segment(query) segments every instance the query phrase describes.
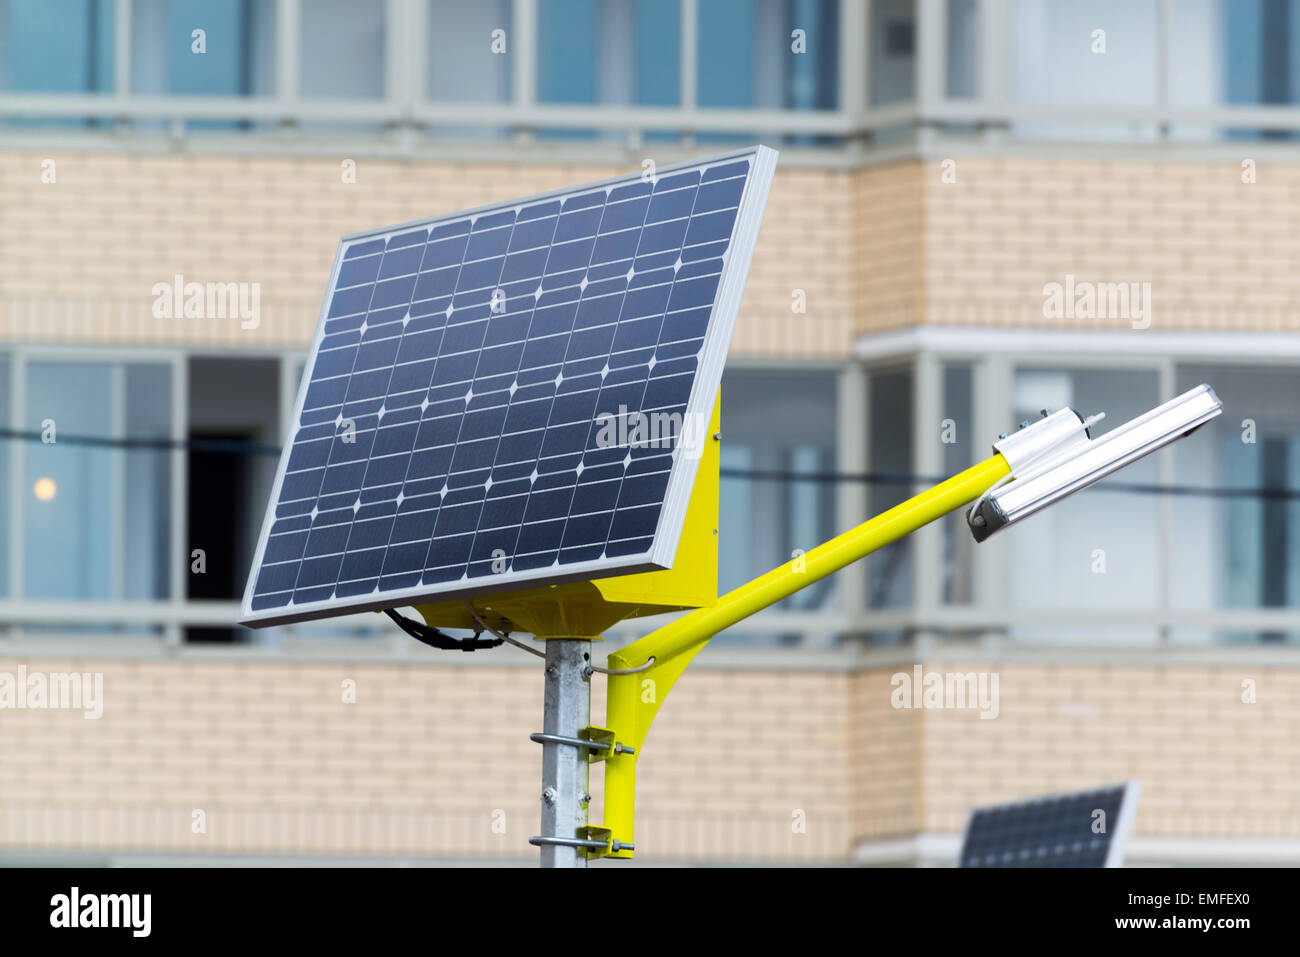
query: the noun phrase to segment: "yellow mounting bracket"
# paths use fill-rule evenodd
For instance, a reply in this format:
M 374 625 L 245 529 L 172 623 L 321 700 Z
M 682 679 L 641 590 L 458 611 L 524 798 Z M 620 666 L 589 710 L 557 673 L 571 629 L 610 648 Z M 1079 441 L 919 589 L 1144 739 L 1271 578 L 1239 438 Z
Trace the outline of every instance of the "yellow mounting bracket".
M 978 497 L 1011 470 L 1000 453 L 893 508 L 719 598 L 716 603 L 683 616 L 609 656 L 609 669 L 634 672 L 609 676 L 606 724 L 628 750 L 605 757 L 604 824 L 610 835 L 607 856 L 626 859 L 633 855 L 636 764 L 647 734 L 666 696 L 694 657 L 715 634 Z

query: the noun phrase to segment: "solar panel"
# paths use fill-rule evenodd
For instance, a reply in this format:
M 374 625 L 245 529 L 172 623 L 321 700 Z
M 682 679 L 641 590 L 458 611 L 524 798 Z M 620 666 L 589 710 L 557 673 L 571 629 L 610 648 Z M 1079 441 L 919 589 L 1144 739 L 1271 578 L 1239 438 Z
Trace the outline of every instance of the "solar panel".
M 776 160 L 773 150 L 755 147 L 707 160 L 342 238 L 245 592 L 241 623 L 259 626 L 503 590 L 672 567 L 699 457 L 687 453 L 692 423 L 709 422 Z
M 973 810 L 968 821 L 959 858 L 960 867 L 1118 867 L 1123 863 L 1124 846 L 1132 826 L 1141 784 L 1132 780 L 1123 785 L 1072 794 L 1051 796 Z

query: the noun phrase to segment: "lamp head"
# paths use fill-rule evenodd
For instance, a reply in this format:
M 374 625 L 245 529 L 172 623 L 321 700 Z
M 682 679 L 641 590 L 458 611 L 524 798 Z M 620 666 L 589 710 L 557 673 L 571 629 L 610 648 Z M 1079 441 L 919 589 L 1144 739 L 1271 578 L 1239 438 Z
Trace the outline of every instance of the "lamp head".
M 1102 416 L 1084 417 L 1069 408 L 1046 416 L 995 443 L 993 448 L 1005 457 L 1013 472 L 998 483 L 976 501 L 967 516 L 975 541 L 983 541 L 999 530 L 1046 507 L 1196 430 L 1222 412 L 1222 403 L 1209 385 L 1202 384 L 1093 440 L 1088 429 Z

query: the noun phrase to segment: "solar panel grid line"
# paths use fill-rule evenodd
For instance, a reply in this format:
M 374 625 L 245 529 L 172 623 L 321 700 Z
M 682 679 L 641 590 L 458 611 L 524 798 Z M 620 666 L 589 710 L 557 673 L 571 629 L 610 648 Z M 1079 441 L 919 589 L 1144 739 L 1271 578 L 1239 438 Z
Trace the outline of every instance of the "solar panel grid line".
M 304 558 L 299 563 L 292 590 L 296 593 L 304 570 L 308 565 L 305 555 L 310 549 L 314 528 L 310 528 L 304 543 Z M 357 361 L 360 357 L 361 351 L 359 347 L 353 357 L 352 371 L 349 375 L 349 391 L 351 386 L 351 376 L 355 374 Z M 369 301 L 371 305 L 379 287 L 378 283 L 374 283 L 369 288 Z M 334 452 L 340 445 L 336 442 L 332 444 L 326 465 L 328 469 L 329 460 L 333 458 Z M 345 422 L 341 409 L 336 418 L 336 429 Z M 379 270 L 382 274 L 382 264 L 384 256 L 387 252 L 387 247 L 379 258 Z M 366 329 L 366 322 L 363 318 L 360 329 L 363 340 Z M 317 510 L 314 506 L 312 516 L 313 522 L 317 515 Z
M 516 535 L 514 547 L 506 552 L 509 557 L 505 565 L 506 571 L 511 571 L 515 563 L 520 557 L 529 558 L 533 557 L 534 552 L 526 552 L 521 555 L 518 551 L 519 539 Z M 523 515 L 519 525 L 519 536 L 522 536 L 536 483 L 533 481 L 524 496 Z M 550 431 L 556 406 L 556 402 L 553 401 L 548 412 L 547 420 L 543 427 L 543 432 Z M 596 236 L 600 235 L 604 219 L 610 208 L 608 201 L 602 208 L 601 215 L 601 221 L 596 230 Z M 585 279 L 578 284 L 580 288 L 579 302 L 581 302 L 587 288 Z M 595 249 L 594 243 L 588 261 L 588 270 L 591 265 L 590 256 L 594 256 Z M 645 216 L 642 216 L 642 229 L 644 229 L 645 221 Z M 570 344 L 572 340 L 572 330 L 568 334 Z M 555 564 L 559 565 L 559 555 L 557 554 Z M 470 549 L 471 557 L 473 554 L 473 541 Z M 600 387 L 596 387 L 597 396 L 599 397 Z M 557 381 L 557 395 L 561 382 Z M 474 541 L 477 541 L 478 532 L 476 531 Z M 650 206 L 647 202 L 646 216 Z M 562 370 L 556 378 L 562 377 Z M 575 482 L 574 489 L 575 495 L 577 486 Z M 606 376 L 602 375 L 602 383 Z M 546 457 L 542 456 L 539 462 Z M 597 398 L 597 406 L 599 403 L 599 398 Z M 607 362 L 605 368 L 609 368 Z M 566 356 L 568 351 L 566 346 Z
M 619 487 L 615 496 L 612 521 L 616 521 L 620 504 L 622 503 L 631 456 L 631 449 L 629 449 L 623 475 L 619 479 Z M 698 204 L 700 189 L 698 187 L 692 200 L 691 210 L 685 218 L 688 224 L 694 216 Z M 676 286 L 681 270 L 680 266 L 675 265 L 673 277 L 669 285 L 669 303 L 672 298 L 672 291 Z M 651 384 L 648 378 L 643 389 L 641 399 L 637 407 L 644 413 L 645 396 Z M 679 456 L 683 447 L 679 444 L 672 450 L 672 455 Z M 658 325 L 661 333 L 663 323 L 668 319 L 666 310 Z M 619 539 L 610 543 L 617 544 L 621 547 L 625 547 L 626 539 Z M 651 356 L 649 364 L 652 371 L 655 364 L 655 357 Z M 726 251 L 723 250 L 720 258 L 725 262 Z M 671 556 L 667 560 L 669 564 L 675 556 Z M 678 265 L 682 262 L 679 254 Z M 723 271 L 719 267 L 719 274 Z
M 563 552 L 563 548 L 572 514 L 573 501 L 576 497 L 580 486 L 575 481 L 569 503 L 565 510 L 565 516 L 559 533 L 560 551 L 556 556 L 555 563 L 558 567 L 560 557 Z M 619 503 L 621 499 L 623 486 L 626 481 L 628 466 L 630 465 L 631 449 L 628 449 L 624 465 L 623 474 L 618 478 L 619 488 L 615 495 L 615 500 L 611 515 L 611 523 L 616 520 Z M 647 201 L 646 207 L 637 239 L 637 252 L 639 252 L 645 235 L 645 229 L 651 209 L 651 202 Z M 598 394 L 596 404 L 597 417 L 601 409 L 600 396 L 604 392 L 607 375 L 602 372 L 600 385 L 597 390 Z M 625 546 L 627 539 L 607 539 L 607 544 L 600 557 L 604 558 L 608 552 L 608 545 L 616 544 L 621 547 Z M 672 279 L 667 283 L 669 290 L 669 299 L 671 302 L 671 291 L 676 282 L 680 267 L 675 266 Z M 692 202 L 691 212 L 684 218 L 688 223 L 693 215 L 699 191 L 697 186 Z M 652 371 L 656 360 L 651 355 L 649 366 Z M 596 429 L 596 423 L 592 422 L 589 427 L 592 431 Z M 637 258 L 635 252 L 631 258 L 632 262 Z M 608 360 L 603 368 L 609 370 Z M 587 541 L 582 543 L 584 545 L 595 544 Z M 630 284 L 633 276 L 629 274 L 628 279 Z M 548 418 L 547 429 L 552 425 Z M 680 263 L 680 254 L 676 262 Z M 634 271 L 634 267 L 629 267 L 630 271 Z M 587 444 L 591 443 L 589 435 Z M 552 415 L 555 409 L 552 405 Z M 579 480 L 582 474 L 579 470 Z M 620 322 L 622 314 L 620 310 Z M 578 465 L 581 469 L 581 461 Z M 647 378 L 647 389 L 649 380 Z M 626 304 L 626 297 L 623 303 Z
M 483 353 L 480 351 L 476 359 L 474 372 L 470 378 L 471 384 L 467 394 L 472 398 L 467 400 L 467 406 L 472 399 L 473 389 L 472 384 L 478 377 L 478 373 L 481 363 Z M 434 530 L 423 563 L 423 567 L 427 569 L 429 566 L 429 555 L 437 538 L 437 534 L 438 526 L 436 520 Z M 458 444 L 468 416 L 463 416 L 460 421 L 457 433 L 457 438 L 453 445 Z M 511 224 L 511 238 L 513 238 L 514 232 L 517 226 L 519 210 L 516 210 L 515 217 Z M 501 269 L 497 277 L 497 283 L 499 284 L 505 269 L 505 260 L 503 257 L 501 265 Z M 410 463 L 408 460 L 407 474 L 403 479 L 402 486 L 405 490 L 410 471 Z M 560 217 L 557 215 L 555 218 L 555 225 L 551 230 L 553 239 L 555 229 L 558 227 Z M 531 324 L 536 315 L 536 310 L 534 310 L 530 317 L 530 323 L 529 328 L 531 331 Z M 548 247 L 546 259 L 548 263 L 551 251 Z M 545 274 L 546 263 L 544 263 L 542 269 L 542 275 Z M 392 537 L 390 531 L 389 542 L 389 547 L 391 547 Z M 514 392 L 510 393 L 510 399 L 513 400 Z M 394 522 L 393 530 L 396 531 L 396 522 Z M 516 369 L 516 378 L 520 369 Z M 528 338 L 526 333 L 525 335 L 525 342 Z M 509 406 L 510 402 L 508 400 L 506 405 Z M 379 581 L 382 582 L 382 573 Z M 414 455 L 410 459 L 414 461 Z M 490 481 L 490 473 L 487 481 Z M 437 517 L 441 520 L 441 514 Z M 522 363 L 522 352 L 520 359 Z M 436 363 L 435 365 L 435 376 L 436 374 Z M 432 379 L 430 385 L 432 387 Z
M 413 603 L 412 599 L 488 593 L 545 581 L 576 580 L 671 566 L 694 479 L 695 464 L 654 443 L 597 440 L 597 412 L 621 415 L 616 398 L 632 396 L 632 414 L 687 420 L 710 413 L 775 163 L 775 152 L 760 147 L 660 169 L 657 178 L 626 177 L 342 238 L 244 597 L 242 622 L 257 626 Z M 486 577 L 487 546 L 510 533 L 509 574 Z

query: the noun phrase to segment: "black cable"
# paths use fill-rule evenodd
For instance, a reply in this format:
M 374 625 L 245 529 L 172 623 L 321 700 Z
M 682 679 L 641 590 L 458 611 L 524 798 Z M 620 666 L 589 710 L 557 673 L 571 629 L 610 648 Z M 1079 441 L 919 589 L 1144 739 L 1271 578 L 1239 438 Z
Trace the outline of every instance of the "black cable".
M 385 614 L 410 636 L 425 644 L 438 649 L 469 652 L 501 645 L 504 641 L 499 638 L 485 639 L 479 637 L 477 632 L 474 638 L 459 639 L 403 616 L 392 609 L 386 609 Z
M 205 438 L 114 438 L 85 435 L 61 435 L 57 435 L 57 444 L 120 448 L 129 451 L 200 451 L 280 458 L 282 451 L 281 447 L 238 440 Z M 880 472 L 850 473 L 827 471 L 798 471 L 730 468 L 724 467 L 720 469 L 720 478 L 792 483 L 809 482 L 820 484 L 858 483 L 870 485 L 930 486 L 946 480 L 947 476 L 922 476 L 908 473 Z M 1094 487 L 1096 491 L 1199 497 L 1222 499 L 1300 500 L 1300 488 L 1238 488 L 1122 482 L 1109 480 Z M 42 442 L 41 432 L 0 428 L 0 439 Z

